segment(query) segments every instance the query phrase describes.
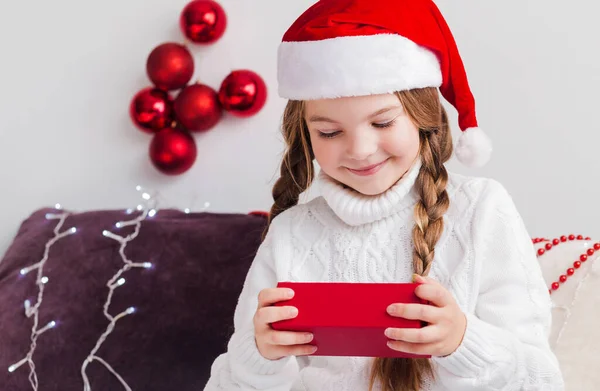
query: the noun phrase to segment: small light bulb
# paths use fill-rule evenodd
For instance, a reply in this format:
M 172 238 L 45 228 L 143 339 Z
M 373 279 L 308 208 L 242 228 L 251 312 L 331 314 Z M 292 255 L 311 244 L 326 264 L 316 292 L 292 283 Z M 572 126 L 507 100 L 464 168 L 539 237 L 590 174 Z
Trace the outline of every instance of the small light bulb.
M 73 234 L 77 232 L 77 228 L 76 227 L 72 227 L 70 230 L 70 234 L 71 233 Z
M 143 264 L 144 268 L 147 268 L 148 269 L 152 268 L 152 263 L 148 262 L 144 262 Z
M 49 280 L 48 277 L 45 276 L 41 278 L 41 282 L 44 284 L 47 284 Z
M 20 274 L 24 276 L 25 275 L 27 274 L 27 270 L 25 269 L 21 269 L 20 272 Z
M 135 312 L 135 308 L 133 307 L 129 307 L 126 312 L 128 313 L 126 314 L 133 314 Z
M 142 196 L 143 199 L 148 200 L 151 198 L 150 194 L 146 193 L 143 193 Z
M 16 366 L 15 365 L 11 365 L 8 369 L 9 372 L 11 373 L 15 371 L 16 370 Z
M 121 228 L 122 226 L 121 222 L 117 222 L 115 225 L 116 228 Z
M 148 216 L 150 217 L 154 217 L 156 214 L 157 213 L 155 209 L 153 209 L 149 211 Z
M 54 328 L 56 326 L 56 322 L 55 321 L 51 321 L 48 325 L 50 328 Z
M 29 310 L 30 307 L 31 309 L 31 304 L 30 300 L 25 300 L 24 305 L 25 309 L 28 310 Z
M 56 215 L 51 213 L 47 213 L 45 216 L 46 219 L 51 219 L 55 218 Z
M 108 237 L 109 235 L 109 231 L 105 230 L 103 232 L 103 236 L 104 236 Z
M 142 187 L 139 185 L 137 185 L 136 188 L 137 191 L 141 191 Z
M 55 203 L 55 209 L 59 210 L 63 209 L 62 208 L 61 204 L 57 203 L 56 205 Z
M 183 211 L 187 214 L 189 214 L 191 212 L 189 208 L 187 208 Z
M 121 286 L 127 281 L 123 278 L 120 278 L 117 282 L 118 285 Z
M 133 213 L 133 209 L 129 208 L 126 210 L 126 214 L 128 214 L 128 215 L 132 213 Z
M 209 208 L 210 206 L 210 202 L 205 202 L 204 206 L 205 208 Z
M 143 206 L 142 205 L 138 205 L 136 209 L 139 211 L 143 210 Z

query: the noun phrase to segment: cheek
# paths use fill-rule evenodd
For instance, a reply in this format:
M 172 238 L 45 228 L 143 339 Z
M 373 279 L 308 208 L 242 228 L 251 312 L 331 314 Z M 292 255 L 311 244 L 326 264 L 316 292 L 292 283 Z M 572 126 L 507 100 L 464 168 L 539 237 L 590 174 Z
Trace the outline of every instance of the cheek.
M 419 131 L 414 125 L 413 126 L 395 129 L 387 134 L 386 135 L 383 141 L 383 147 L 387 153 L 393 156 L 401 157 L 414 158 L 418 154 L 420 141 L 419 138 Z
M 311 142 L 314 155 L 316 160 L 321 167 L 326 167 L 335 165 L 339 160 L 339 151 L 340 149 L 338 143 L 335 142 L 335 139 L 329 140 L 323 139 L 319 136 L 311 137 Z

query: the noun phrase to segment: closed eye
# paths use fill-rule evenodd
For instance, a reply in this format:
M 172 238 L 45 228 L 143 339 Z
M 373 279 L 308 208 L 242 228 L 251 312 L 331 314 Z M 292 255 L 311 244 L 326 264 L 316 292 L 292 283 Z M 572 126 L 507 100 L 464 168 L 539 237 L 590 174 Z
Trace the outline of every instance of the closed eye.
M 323 132 L 319 131 L 319 136 L 325 138 L 333 138 L 337 136 L 337 135 L 341 133 L 341 131 L 327 132 Z
M 395 119 L 384 123 L 372 123 L 372 126 L 376 128 L 386 128 L 390 127 L 395 123 Z

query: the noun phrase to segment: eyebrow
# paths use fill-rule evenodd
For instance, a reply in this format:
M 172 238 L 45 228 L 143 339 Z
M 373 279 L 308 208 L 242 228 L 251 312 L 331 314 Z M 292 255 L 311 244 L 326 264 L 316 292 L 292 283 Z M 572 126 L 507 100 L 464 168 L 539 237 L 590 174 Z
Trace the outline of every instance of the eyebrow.
M 370 119 L 379 115 L 395 109 L 399 109 L 403 107 L 400 105 L 393 105 L 395 106 L 391 106 L 383 108 L 371 114 L 366 119 Z M 309 118 L 309 122 L 327 122 L 336 124 L 340 123 L 336 121 L 327 117 L 318 115 L 314 115 Z

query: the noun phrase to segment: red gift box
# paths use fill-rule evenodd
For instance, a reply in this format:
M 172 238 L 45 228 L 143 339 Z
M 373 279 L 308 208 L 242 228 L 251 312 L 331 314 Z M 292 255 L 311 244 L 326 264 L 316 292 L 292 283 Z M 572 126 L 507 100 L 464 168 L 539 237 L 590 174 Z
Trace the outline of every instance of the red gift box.
M 385 328 L 421 328 L 427 324 L 421 321 L 393 317 L 387 313 L 387 307 L 394 303 L 412 303 L 427 304 L 428 302 L 417 297 L 414 292 L 419 283 L 322 283 L 280 282 L 277 287 L 293 289 L 295 294 L 292 299 L 276 303 L 277 306 L 293 306 L 298 308 L 298 316 L 293 319 L 276 322 L 271 325 L 274 330 L 311 332 L 314 336 L 312 343 L 319 349 L 312 355 L 319 356 L 386 357 L 430 358 L 430 355 L 416 355 L 395 351 L 387 346 L 388 338 L 384 335 Z

